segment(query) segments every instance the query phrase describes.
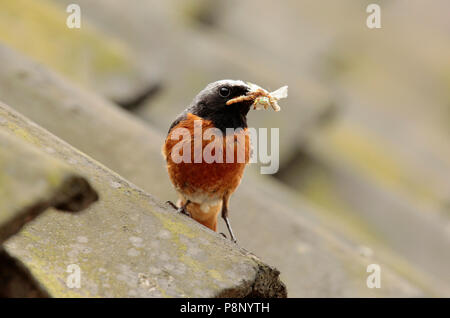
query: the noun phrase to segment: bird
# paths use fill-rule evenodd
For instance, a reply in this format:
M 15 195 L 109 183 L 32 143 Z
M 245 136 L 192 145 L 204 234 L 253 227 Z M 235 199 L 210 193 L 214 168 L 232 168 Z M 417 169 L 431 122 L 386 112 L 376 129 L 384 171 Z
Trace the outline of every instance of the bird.
M 163 146 L 162 153 L 165 158 L 169 177 L 179 196 L 177 204 L 166 201 L 174 208 L 216 232 L 219 213 L 226 224 L 231 240 L 236 243 L 237 241 L 229 221 L 229 204 L 230 198 L 241 182 L 245 168 L 249 161 L 251 148 L 249 135 L 247 131 L 247 115 L 254 102 L 252 87 L 248 84 L 240 80 L 220 80 L 209 84 L 195 96 L 190 105 L 181 113 L 177 116 L 170 126 Z M 208 144 L 213 142 L 216 147 L 211 153 L 216 158 L 222 158 L 222 162 L 205 162 L 205 160 L 195 162 L 195 152 L 199 151 L 194 144 L 197 136 L 195 132 L 196 123 L 201 126 L 203 132 L 210 128 L 216 133 L 211 140 L 202 139 L 197 145 L 203 155 Z M 184 160 L 174 160 L 175 151 L 179 155 L 185 155 Z M 228 151 L 232 152 L 233 157 L 226 158 Z M 189 138 L 182 138 L 187 133 Z M 243 99 L 242 96 L 251 96 Z

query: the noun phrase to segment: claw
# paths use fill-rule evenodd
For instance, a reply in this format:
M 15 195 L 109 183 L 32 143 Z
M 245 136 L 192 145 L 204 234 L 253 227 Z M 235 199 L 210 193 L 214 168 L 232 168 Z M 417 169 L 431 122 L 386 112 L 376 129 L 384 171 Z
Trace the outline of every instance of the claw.
M 185 215 L 189 217 L 191 217 L 191 215 L 187 210 L 185 207 L 186 206 L 183 206 L 179 208 L 178 207 L 177 212 Z
M 190 202 L 191 201 L 187 201 L 185 205 L 180 207 L 177 207 L 174 203 L 170 201 L 166 201 L 166 204 L 168 204 L 173 208 L 179 213 L 181 213 L 189 217 L 191 217 L 191 214 L 187 211 L 186 207 Z

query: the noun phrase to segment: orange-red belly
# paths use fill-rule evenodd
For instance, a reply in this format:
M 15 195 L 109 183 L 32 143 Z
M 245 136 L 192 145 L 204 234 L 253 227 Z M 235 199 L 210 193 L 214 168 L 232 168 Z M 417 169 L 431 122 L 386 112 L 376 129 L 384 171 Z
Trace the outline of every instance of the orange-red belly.
M 201 163 L 194 163 L 194 156 L 195 149 L 194 140 L 194 120 L 202 120 L 202 132 L 210 128 L 214 128 L 212 122 L 191 114 L 188 114 L 186 119 L 177 124 L 169 133 L 163 148 L 163 153 L 166 158 L 169 176 L 177 191 L 187 199 L 200 204 L 221 200 L 227 194 L 231 194 L 238 186 L 241 180 L 245 167 L 249 160 L 250 141 L 245 129 L 230 135 L 213 138 L 213 140 L 201 140 L 202 152 L 209 143 L 210 150 L 214 148 L 212 143 L 222 150 L 217 157 L 221 157 L 223 162 L 218 162 L 206 163 L 203 156 Z M 184 155 L 182 145 L 176 143 L 189 143 L 185 146 L 190 148 L 190 153 L 185 157 L 190 159 L 190 162 L 175 162 L 172 155 L 176 152 L 177 155 Z M 172 140 L 173 134 L 176 128 L 186 128 L 185 132 L 189 131 L 190 140 L 184 140 L 180 137 L 176 140 Z M 231 162 L 226 162 L 227 151 L 233 151 L 234 156 L 230 156 Z M 213 150 L 207 153 L 216 154 Z M 237 155 L 240 150 L 241 154 Z

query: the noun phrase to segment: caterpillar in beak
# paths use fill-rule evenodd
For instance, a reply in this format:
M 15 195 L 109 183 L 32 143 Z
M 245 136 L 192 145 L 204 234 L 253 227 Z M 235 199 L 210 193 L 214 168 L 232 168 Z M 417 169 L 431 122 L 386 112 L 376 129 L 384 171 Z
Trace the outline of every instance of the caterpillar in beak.
M 287 98 L 288 94 L 288 86 L 284 86 L 272 92 L 269 92 L 255 84 L 251 83 L 247 83 L 251 90 L 245 95 L 239 96 L 228 101 L 225 105 L 230 105 L 241 102 L 246 101 L 253 101 L 253 109 L 259 109 L 263 108 L 266 109 L 270 106 L 276 111 L 280 111 L 280 107 L 277 102 L 279 99 Z

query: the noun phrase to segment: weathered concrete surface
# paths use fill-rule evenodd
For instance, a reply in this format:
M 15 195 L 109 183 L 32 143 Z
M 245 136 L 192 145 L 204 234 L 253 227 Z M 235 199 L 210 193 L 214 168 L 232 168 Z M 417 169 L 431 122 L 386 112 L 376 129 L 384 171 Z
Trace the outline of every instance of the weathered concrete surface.
M 396 259 L 388 258 L 378 259 L 380 247 L 374 250 L 375 256 L 361 253 L 362 248 L 343 233 L 336 237 L 326 220 L 317 220 L 320 209 L 310 206 L 276 181 L 247 174 L 242 185 L 233 198 L 231 208 L 232 223 L 241 245 L 274 264 L 279 268 L 292 296 L 410 296 L 434 294 L 442 294 L 442 292 L 406 263 L 401 263 L 401 275 L 388 269 Z M 126 112 L 96 96 L 74 87 L 58 76 L 33 64 L 3 48 L 0 52 L 2 59 L 9 61 L 0 72 L 0 96 L 14 107 L 54 133 L 113 169 L 147 191 L 163 199 L 176 199 L 168 179 L 160 151 L 164 136 Z M 365 283 L 367 277 L 366 268 L 369 263 L 383 263 L 383 289 L 367 289 Z M 28 69 L 27 81 L 14 79 L 17 68 Z M 153 232 L 150 227 L 142 233 Z
M 361 224 L 370 224 L 371 237 L 360 237 L 360 241 L 371 246 L 374 238 L 381 237 L 397 253 L 424 270 L 437 285 L 450 286 L 449 268 L 450 264 L 450 238 L 449 234 L 450 219 L 432 188 L 429 182 L 417 182 L 428 166 L 422 166 L 410 172 L 409 160 L 401 160 L 393 154 L 382 140 L 368 133 L 365 129 L 346 120 L 341 120 L 318 133 L 305 148 L 305 153 L 309 158 L 309 162 L 299 160 L 283 172 L 282 179 L 323 208 L 329 211 L 327 215 L 344 228 L 351 231 L 357 229 L 361 232 L 361 226 L 355 227 L 355 222 Z M 446 184 L 441 182 L 440 193 L 445 193 Z M 359 195 L 354 195 L 357 188 Z
M 0 116 L 0 297 L 44 297 L 49 296 L 39 285 L 21 262 L 8 255 L 1 246 L 5 240 L 16 233 L 27 223 L 46 210 L 52 207 L 65 211 L 76 212 L 84 209 L 98 199 L 98 195 L 85 178 L 63 163 L 38 150 L 32 145 L 11 134 L 6 133 L 2 126 L 8 124 L 5 118 Z M 33 143 L 33 138 L 27 135 L 25 131 L 14 125 L 8 127 L 21 137 Z
M 181 297 L 211 297 L 215 296 L 240 297 L 246 296 L 273 297 L 286 297 L 286 289 L 280 280 L 278 271 L 262 263 L 259 259 L 228 241 L 192 221 L 159 204 L 154 198 L 119 176 L 14 111 L 6 105 L 0 104 L 1 130 L 17 136 L 72 166 L 74 170 L 87 175 L 102 199 L 81 215 L 62 214 L 50 211 L 26 226 L 21 233 L 9 239 L 5 246 L 8 253 L 22 261 L 42 288 L 52 297 Z M 68 276 L 67 267 L 72 263 L 81 268 L 81 288 L 70 289 L 66 284 Z
M 18 138 L 5 133 L 3 128 L 0 132 L 0 244 L 12 235 L 19 231 L 22 226 L 50 207 L 73 212 L 83 210 L 98 199 L 97 193 L 84 178 L 57 160 L 40 151 Z M 18 127 L 10 126 L 14 133 L 20 135 L 24 138 L 29 138 L 30 143 L 35 141 Z M 9 124 L 4 117 L 0 117 L 0 128 Z
M 33 1 L 21 0 L 13 1 L 0 1 L 0 41 L 13 47 L 40 62 L 62 73 L 86 87 L 93 88 L 98 92 L 116 101 L 127 101 L 136 97 L 144 92 L 156 83 L 157 75 L 147 67 L 147 63 L 140 63 L 138 58 L 121 42 L 107 36 L 90 26 L 84 17 L 84 11 L 81 12 L 81 18 L 82 27 L 78 29 L 69 29 L 66 25 L 66 20 L 69 14 L 65 12 L 66 7 L 58 6 L 47 0 Z
M 67 141 L 73 146 L 90 155 L 138 185 L 147 184 L 145 190 L 158 196 L 162 194 L 160 189 L 167 189 L 163 197 L 168 197 L 170 189 L 166 172 L 162 164 L 160 135 L 145 125 L 127 112 L 121 111 L 115 106 L 96 95 L 81 89 L 42 66 L 28 60 L 15 51 L 0 44 L 0 60 L 4 61 L 4 65 L 0 70 L 0 100 L 5 102 L 53 133 Z M 133 142 L 128 143 L 124 141 L 138 139 L 145 147 L 138 146 Z M 126 159 L 122 156 L 134 154 L 131 158 Z M 145 173 L 148 169 L 152 169 L 152 174 Z M 152 163 L 156 164 L 154 168 L 149 167 Z M 115 133 L 105 133 L 111 130 Z M 164 183 L 153 182 L 157 180 Z

